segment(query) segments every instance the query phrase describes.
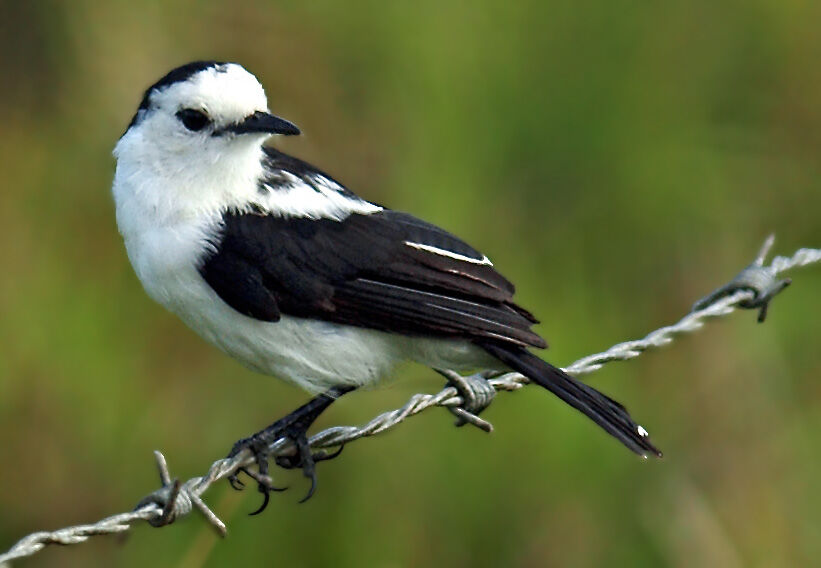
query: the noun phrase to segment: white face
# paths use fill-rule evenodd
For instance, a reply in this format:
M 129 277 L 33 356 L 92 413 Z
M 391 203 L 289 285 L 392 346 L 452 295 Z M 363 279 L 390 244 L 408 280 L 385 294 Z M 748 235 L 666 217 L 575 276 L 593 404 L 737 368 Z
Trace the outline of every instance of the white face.
M 205 113 L 218 124 L 226 124 L 239 121 L 257 111 L 268 112 L 267 99 L 262 86 L 256 77 L 237 64 L 229 63 L 208 68 L 195 74 L 186 81 L 176 83 L 153 94 L 151 101 L 156 109 L 172 114 L 183 108 L 195 109 Z
M 186 80 L 172 84 L 149 94 L 149 108 L 139 110 L 136 123 L 128 130 L 147 139 L 146 141 L 160 146 L 158 150 L 174 152 L 197 151 L 202 152 L 204 147 L 213 146 L 208 142 L 216 142 L 215 146 L 222 146 L 225 141 L 213 135 L 219 129 L 238 122 L 258 111 L 268 112 L 268 103 L 265 92 L 257 79 L 239 65 L 228 63 L 199 71 Z
M 157 259 L 167 259 L 172 267 L 176 261 L 169 243 L 182 239 L 201 254 L 218 228 L 225 210 L 264 211 L 273 215 L 341 219 L 353 213 L 369 214 L 380 211 L 380 207 L 349 195 L 336 182 L 316 172 L 305 179 L 285 171 L 279 171 L 274 188 L 266 183 L 264 141 L 273 134 L 300 134 L 296 126 L 267 112 L 266 95 L 257 79 L 239 65 L 194 62 L 171 71 L 148 90 L 134 119 L 114 150 L 117 164 L 112 187 L 118 226 L 125 239 L 132 262 L 144 281 L 148 263 L 158 270 Z
M 215 211 L 248 203 L 258 191 L 258 181 L 262 174 L 263 142 L 273 134 L 298 134 L 299 130 L 292 124 L 268 113 L 266 96 L 258 80 L 238 64 L 217 64 L 205 62 L 189 64 L 173 70 L 148 90 L 132 123 L 113 150 L 117 161 L 113 190 L 121 231 L 130 223 L 180 217 L 204 211 Z
M 176 155 L 195 154 L 206 161 L 212 152 L 223 152 L 235 145 L 259 144 L 271 134 L 263 132 L 238 136 L 222 131 L 227 127 L 237 124 L 257 112 L 267 113 L 267 99 L 262 86 L 257 79 L 240 65 L 229 63 L 207 68 L 192 75 L 188 78 L 151 92 L 148 98 L 148 108 L 139 110 L 135 122 L 124 136 L 114 153 L 119 157 L 123 140 L 134 137 L 147 145 L 142 151 Z

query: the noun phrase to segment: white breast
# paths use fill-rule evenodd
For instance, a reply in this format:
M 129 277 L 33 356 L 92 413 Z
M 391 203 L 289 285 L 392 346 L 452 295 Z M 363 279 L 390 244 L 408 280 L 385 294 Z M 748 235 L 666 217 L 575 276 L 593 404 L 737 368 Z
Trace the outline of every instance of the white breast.
M 348 384 L 359 386 L 371 384 L 390 374 L 395 364 L 407 355 L 395 336 L 374 331 L 285 316 L 279 322 L 263 322 L 237 312 L 217 296 L 197 270 L 200 260 L 209 250 L 208 236 L 218 225 L 218 217 L 206 217 L 161 227 L 143 227 L 138 233 L 124 235 L 128 254 L 137 275 L 147 292 L 152 298 L 177 315 L 198 334 L 251 369 L 287 380 L 311 392 L 319 392 L 333 385 Z
M 241 314 L 222 301 L 204 280 L 197 270 L 198 260 L 207 250 L 203 227 L 210 227 L 214 220 L 205 222 L 144 231 L 138 236 L 126 238 L 126 246 L 138 277 L 150 296 L 178 316 L 202 337 L 253 370 L 283 379 L 315 394 L 335 385 L 370 386 L 389 376 L 398 362 L 414 360 L 436 368 L 470 368 L 482 362 L 492 367 L 492 361 L 467 342 L 412 338 L 366 329 L 320 321 L 284 316 L 277 322 L 264 322 Z
M 244 168 L 182 169 L 176 177 L 169 176 L 169 169 L 144 152 L 119 151 L 117 169 L 113 186 L 118 226 L 124 238 L 129 258 L 139 279 L 150 296 L 180 318 L 205 339 L 254 370 L 284 379 L 312 392 L 318 392 L 334 385 L 370 385 L 389 375 L 399 361 L 411 359 L 436 367 L 461 368 L 475 365 L 481 352 L 466 342 L 420 339 L 355 327 L 285 316 L 279 322 L 263 322 L 237 312 L 216 295 L 198 272 L 198 266 L 214 246 L 212 241 L 219 232 L 223 211 L 227 205 L 237 206 L 258 195 L 257 176 L 249 174 L 259 163 L 258 151 L 232 158 L 247 164 Z M 140 141 L 128 140 L 126 134 L 117 149 Z M 350 208 L 364 203 L 351 200 Z

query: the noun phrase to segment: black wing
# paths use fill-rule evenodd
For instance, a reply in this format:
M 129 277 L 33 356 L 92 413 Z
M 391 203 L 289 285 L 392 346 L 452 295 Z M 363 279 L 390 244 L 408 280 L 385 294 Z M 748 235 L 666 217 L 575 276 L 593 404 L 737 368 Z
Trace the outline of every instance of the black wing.
M 528 352 L 527 346 L 546 347 L 545 341 L 530 329 L 537 320 L 512 302 L 514 287 L 496 271 L 483 255 L 446 231 L 406 214 L 385 210 L 370 214 L 352 214 L 343 220 L 298 218 L 257 213 L 227 212 L 223 218 L 223 230 L 214 245 L 215 252 L 205 258 L 199 272 L 225 302 L 247 316 L 274 322 L 283 314 L 406 334 L 468 339 L 582 412 L 636 453 L 661 455 L 647 437 L 646 431 L 636 424 L 621 405 Z M 286 172 L 285 178 L 296 176 L 310 185 L 325 175 L 298 160 L 268 149 L 265 164 L 272 178 L 263 180 L 264 188 L 277 186 L 277 175 Z M 339 193 L 356 198 L 340 186 Z
M 283 314 L 407 334 L 497 340 L 524 346 L 546 347 L 545 341 L 529 329 L 537 320 L 512 302 L 514 288 L 480 253 L 444 230 L 403 213 L 385 210 L 371 214 L 353 214 L 343 220 L 291 218 L 255 213 L 226 212 L 216 252 L 207 257 L 200 268 L 202 276 L 224 301 L 243 314 L 266 321 L 275 321 Z

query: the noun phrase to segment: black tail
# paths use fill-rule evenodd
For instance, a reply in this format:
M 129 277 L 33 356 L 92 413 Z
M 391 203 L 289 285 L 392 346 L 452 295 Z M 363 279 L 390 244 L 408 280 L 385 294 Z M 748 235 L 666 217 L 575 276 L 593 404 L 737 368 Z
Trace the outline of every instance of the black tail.
M 633 420 L 622 405 L 539 358 L 521 347 L 490 342 L 480 342 L 481 347 L 505 364 L 551 392 L 570 405 L 585 414 L 606 431 L 634 452 L 642 456 L 653 455 L 661 457 L 662 453 L 650 442 L 647 432 Z

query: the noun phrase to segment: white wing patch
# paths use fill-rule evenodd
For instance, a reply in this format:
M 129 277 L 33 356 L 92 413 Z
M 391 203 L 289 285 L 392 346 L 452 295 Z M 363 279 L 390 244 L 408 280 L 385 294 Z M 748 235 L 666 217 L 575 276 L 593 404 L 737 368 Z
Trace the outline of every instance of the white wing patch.
M 493 266 L 488 257 L 483 255 L 481 259 L 474 258 L 470 257 L 444 249 L 438 248 L 433 246 L 409 241 L 405 241 L 404 244 L 417 249 L 458 260 L 475 264 Z
M 319 175 L 310 176 L 310 184 L 299 177 L 283 170 L 278 173 L 277 185 L 266 183 L 262 187 L 268 190 L 268 195 L 260 202 L 271 214 L 289 217 L 301 217 L 315 219 L 328 218 L 340 221 L 352 214 L 371 214 L 383 211 L 381 207 L 364 200 L 345 194 L 340 186 L 331 180 Z

